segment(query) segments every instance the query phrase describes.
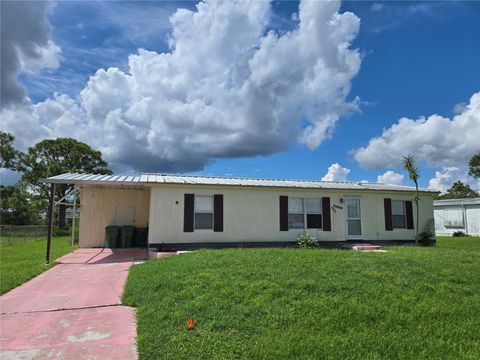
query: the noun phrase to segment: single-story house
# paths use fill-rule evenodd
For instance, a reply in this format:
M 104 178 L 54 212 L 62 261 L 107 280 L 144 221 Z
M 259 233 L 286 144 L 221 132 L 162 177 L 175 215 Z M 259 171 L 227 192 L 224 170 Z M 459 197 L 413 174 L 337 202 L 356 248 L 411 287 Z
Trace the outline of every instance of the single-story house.
M 456 232 L 461 232 L 470 235 L 480 236 L 480 198 L 471 198 L 469 199 L 459 199 L 437 200 L 433 202 L 434 209 L 435 229 L 436 235 L 439 236 L 444 235 L 449 236 Z
M 272 246 L 293 245 L 301 233 L 306 232 L 323 244 L 331 244 L 348 241 L 367 241 L 371 243 L 394 243 L 413 242 L 415 238 L 416 207 L 412 202 L 415 188 L 375 183 L 281 180 L 182 175 L 148 174 L 133 176 L 99 175 L 69 173 L 44 179 L 47 184 L 74 184 L 80 193 L 80 226 L 79 243 L 81 247 L 102 247 L 104 243 L 104 228 L 109 225 L 134 225 L 138 227 L 148 227 L 148 243 L 151 248 L 170 249 L 235 246 Z M 436 192 L 421 188 L 419 207 L 420 216 L 419 225 L 421 232 L 433 215 L 433 196 Z

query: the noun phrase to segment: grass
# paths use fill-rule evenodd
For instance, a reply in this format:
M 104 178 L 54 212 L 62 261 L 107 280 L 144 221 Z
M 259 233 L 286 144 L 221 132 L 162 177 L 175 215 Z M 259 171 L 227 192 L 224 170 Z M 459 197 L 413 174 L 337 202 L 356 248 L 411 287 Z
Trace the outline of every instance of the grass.
M 21 237 L 16 239 L 0 238 L 0 295 L 23 283 L 53 266 L 53 262 L 47 266 L 45 265 L 46 245 L 46 237 L 29 237 L 25 238 Z M 70 236 L 52 237 L 51 254 L 52 261 L 70 251 Z
M 437 248 L 392 247 L 385 253 L 363 253 L 341 250 L 255 249 L 205 250 L 159 260 L 151 260 L 131 268 L 123 298 L 125 304 L 137 307 L 138 350 L 141 359 L 179 359 L 192 358 L 215 359 L 312 359 L 316 358 L 335 359 L 480 359 L 480 242 L 480 238 L 439 238 Z M 195 318 L 196 328 L 188 331 L 186 323 L 189 318 Z

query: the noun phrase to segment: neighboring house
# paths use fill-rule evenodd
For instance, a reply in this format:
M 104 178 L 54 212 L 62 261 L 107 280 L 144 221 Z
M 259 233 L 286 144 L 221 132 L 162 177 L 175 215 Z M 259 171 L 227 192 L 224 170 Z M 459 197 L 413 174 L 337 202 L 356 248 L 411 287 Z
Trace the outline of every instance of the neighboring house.
M 466 234 L 480 236 L 480 198 L 474 198 L 472 199 L 458 199 L 438 200 L 434 201 L 435 231 L 437 236 L 444 235 L 451 235 L 455 232 L 462 232 Z
M 66 224 L 71 225 L 73 224 L 74 211 L 73 207 L 66 208 L 65 215 Z M 75 219 L 78 219 L 80 216 L 80 210 L 81 209 L 77 208 L 75 210 Z
M 276 180 L 179 175 L 145 174 L 134 176 L 64 174 L 43 180 L 48 183 L 75 184 L 80 190 L 80 247 L 101 247 L 104 243 L 104 230 L 107 225 L 134 225 L 138 227 L 149 227 L 148 240 L 150 248 L 174 249 L 217 246 L 292 245 L 302 232 L 306 232 L 325 244 L 347 241 L 360 241 L 398 243 L 415 241 L 414 222 L 416 218 L 416 209 L 411 200 L 415 190 L 410 187 L 370 183 Z M 433 218 L 433 191 L 420 189 L 420 232 L 424 229 L 427 222 Z

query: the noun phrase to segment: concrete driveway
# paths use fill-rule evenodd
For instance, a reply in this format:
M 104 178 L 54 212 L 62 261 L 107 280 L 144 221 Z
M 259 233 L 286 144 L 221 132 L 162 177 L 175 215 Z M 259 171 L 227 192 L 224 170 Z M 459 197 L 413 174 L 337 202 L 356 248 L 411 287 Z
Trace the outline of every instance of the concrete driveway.
M 134 263 L 143 261 L 146 257 L 146 251 L 138 249 L 80 249 L 57 260 L 59 264 L 35 278 L 14 289 L 0 297 L 0 356 L 2 360 L 17 359 L 137 359 L 135 340 L 136 329 L 134 308 L 121 306 L 121 296 L 127 277 L 129 267 Z

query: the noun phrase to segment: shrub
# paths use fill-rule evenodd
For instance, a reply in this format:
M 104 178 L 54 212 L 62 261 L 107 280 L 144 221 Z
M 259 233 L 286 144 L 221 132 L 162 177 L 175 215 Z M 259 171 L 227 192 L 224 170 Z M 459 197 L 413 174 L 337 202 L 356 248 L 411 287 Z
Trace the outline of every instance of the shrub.
M 418 243 L 422 246 L 434 246 L 436 242 L 435 236 L 434 225 L 434 221 L 433 219 L 429 219 L 425 227 L 424 231 L 419 234 L 418 237 Z
M 298 247 L 303 248 L 314 248 L 318 246 L 318 244 L 317 240 L 308 234 L 306 233 L 302 233 L 297 239 L 297 241 Z
M 424 231 L 419 234 L 418 243 L 422 246 L 434 246 L 435 244 L 435 239 L 432 235 L 427 232 Z
M 455 237 L 468 237 L 469 235 L 464 233 L 463 231 L 457 231 L 453 233 L 452 236 Z

